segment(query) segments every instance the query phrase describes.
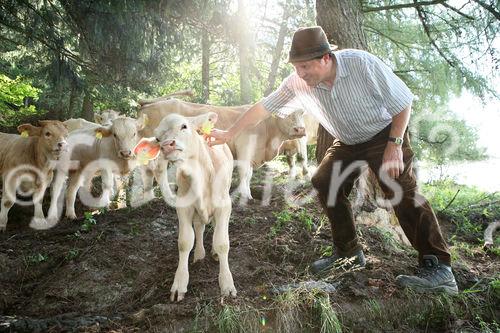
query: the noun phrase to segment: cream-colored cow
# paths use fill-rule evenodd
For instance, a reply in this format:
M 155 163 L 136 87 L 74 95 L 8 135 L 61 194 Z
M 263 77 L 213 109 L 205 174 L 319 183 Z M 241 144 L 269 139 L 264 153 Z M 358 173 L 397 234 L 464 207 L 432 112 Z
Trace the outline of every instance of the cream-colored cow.
M 317 133 L 319 124 L 315 118 L 306 113 L 304 116 L 304 122 L 306 130 L 306 136 L 298 139 L 284 141 L 280 149 L 280 154 L 284 154 L 287 158 L 287 162 L 289 166 L 289 175 L 292 179 L 297 177 L 297 168 L 295 162 L 296 159 L 300 164 L 302 168 L 302 176 L 309 179 L 308 157 L 307 150 L 307 145 L 317 144 Z
M 61 121 L 47 121 L 39 121 L 39 127 L 28 124 L 19 125 L 18 130 L 22 135 L 0 133 L 0 171 L 3 187 L 0 214 L 0 232 L 5 230 L 8 218 L 8 212 L 16 201 L 16 191 L 20 189 L 24 193 L 33 195 L 34 213 L 30 226 L 37 229 L 43 229 L 49 226 L 45 219 L 42 207 L 43 197 L 47 187 L 51 184 L 56 163 L 67 144 L 68 131 Z M 51 207 L 57 203 L 52 199 Z
M 73 118 L 63 121 L 64 124 L 67 128 L 69 133 L 79 129 L 88 128 L 96 128 L 100 126 L 101 125 L 86 120 L 82 118 Z
M 269 161 L 278 155 L 279 147 L 286 140 L 302 137 L 306 134 L 301 110 L 283 119 L 270 117 L 252 128 L 243 131 L 227 144 L 236 160 L 240 178 L 239 190 L 243 198 L 251 199 L 250 182 L 254 168 L 260 167 L 264 162 Z M 163 100 L 142 107 L 138 114 L 147 116 L 147 125 L 141 133 L 145 137 L 151 137 L 155 129 L 163 118 L 169 114 L 176 113 L 185 116 L 196 116 L 212 112 L 218 115 L 217 128 L 228 129 L 250 106 L 243 106 L 227 107 L 207 105 L 186 102 L 175 99 Z M 152 180 L 151 173 L 144 178 L 145 188 L 152 188 Z
M 61 170 L 61 176 L 56 179 L 54 191 L 60 195 L 64 181 L 64 174 L 69 174 L 69 182 L 66 199 L 66 216 L 71 219 L 76 219 L 74 206 L 78 190 L 84 184 L 88 187 L 92 179 L 97 173 L 101 173 L 103 188 L 102 201 L 93 203 L 92 206 L 107 206 L 111 195 L 113 183 L 113 174 L 126 175 L 137 166 L 137 161 L 133 153 L 134 148 L 140 138 L 138 132 L 144 125 L 143 117 L 137 120 L 127 117 L 119 117 L 112 121 L 111 126 L 77 130 L 71 133 L 68 139 L 68 152 L 64 154 Z M 87 195 L 87 200 L 92 201 L 91 197 Z M 57 213 L 49 212 L 50 217 Z
M 112 121 L 116 119 L 121 116 L 119 112 L 111 109 L 108 109 L 101 111 L 94 114 L 94 122 L 103 126 L 108 126 L 112 124 Z
M 203 235 L 206 224 L 213 220 L 214 228 L 212 251 L 217 255 L 219 262 L 219 284 L 222 296 L 237 295 L 228 261 L 229 243 L 228 227 L 231 211 L 231 199 L 229 195 L 233 165 L 233 161 L 231 151 L 227 145 L 209 147 L 201 135 L 197 134 L 197 127 L 207 119 L 209 115 L 202 115 L 198 117 L 186 117 L 176 114 L 171 114 L 162 119 L 154 134 L 161 147 L 161 153 L 170 163 L 174 163 L 177 169 L 176 173 L 177 193 L 174 200 L 168 188 L 163 193 L 167 202 L 174 202 L 179 222 L 178 237 L 179 263 L 171 289 L 171 300 L 181 301 L 186 293 L 189 280 L 188 263 L 189 254 L 196 240 L 196 244 L 194 252 L 194 261 L 201 260 L 205 257 L 205 250 L 203 244 Z

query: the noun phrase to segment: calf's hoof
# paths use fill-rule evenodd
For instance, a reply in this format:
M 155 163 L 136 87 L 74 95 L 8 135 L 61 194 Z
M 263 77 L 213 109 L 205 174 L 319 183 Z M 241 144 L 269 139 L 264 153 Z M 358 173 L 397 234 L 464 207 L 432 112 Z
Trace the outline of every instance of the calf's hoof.
M 46 230 L 52 227 L 55 224 L 52 224 L 47 220 L 45 218 L 41 218 L 33 217 L 29 225 L 32 228 L 38 230 Z
M 185 292 L 173 291 L 172 290 L 170 298 L 171 302 L 175 302 L 175 301 L 179 302 L 183 300 L 185 296 Z
M 73 212 L 67 212 L 65 216 L 69 219 L 72 220 L 77 219 L 77 217 L 75 213 Z
M 234 284 L 231 283 L 226 286 L 221 286 L 221 294 L 224 298 L 225 297 L 229 296 L 236 297 L 237 293 L 236 288 L 235 289 Z
M 193 259 L 193 263 L 197 263 L 196 262 L 204 259 L 205 257 L 205 251 L 204 249 L 200 250 L 195 249 Z

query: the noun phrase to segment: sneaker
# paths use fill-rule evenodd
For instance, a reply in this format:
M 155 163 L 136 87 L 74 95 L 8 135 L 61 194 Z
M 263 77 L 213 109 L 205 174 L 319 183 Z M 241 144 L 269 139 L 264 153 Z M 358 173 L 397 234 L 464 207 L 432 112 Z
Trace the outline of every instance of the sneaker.
M 395 278 L 398 285 L 412 289 L 419 292 L 445 292 L 451 294 L 458 294 L 458 287 L 451 269 L 451 267 L 444 264 L 440 264 L 436 256 L 432 255 L 425 255 L 423 258 L 423 266 L 419 268 L 418 272 L 415 276 L 407 275 L 400 275 Z
M 365 267 L 366 261 L 362 250 L 360 250 L 351 256 L 341 256 L 336 254 L 330 257 L 324 258 L 316 261 L 311 264 L 310 269 L 313 274 L 324 273 L 333 268 L 346 270 L 346 271 L 355 267 Z

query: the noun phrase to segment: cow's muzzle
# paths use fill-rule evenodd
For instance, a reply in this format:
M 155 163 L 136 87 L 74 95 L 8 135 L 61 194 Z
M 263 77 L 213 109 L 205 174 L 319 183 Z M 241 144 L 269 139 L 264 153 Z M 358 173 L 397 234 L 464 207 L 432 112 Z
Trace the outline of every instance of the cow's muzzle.
M 130 150 L 121 150 L 119 153 L 119 154 L 122 159 L 127 159 L 125 160 L 131 159 L 132 155 L 132 151 Z
M 306 134 L 306 132 L 305 127 L 299 126 L 295 126 L 297 127 L 293 127 L 290 132 L 290 135 L 295 138 L 299 138 L 305 136 Z
M 175 151 L 183 151 L 182 147 L 181 147 L 177 144 L 176 140 L 172 139 L 168 139 L 160 143 L 162 152 L 166 155 L 168 155 Z

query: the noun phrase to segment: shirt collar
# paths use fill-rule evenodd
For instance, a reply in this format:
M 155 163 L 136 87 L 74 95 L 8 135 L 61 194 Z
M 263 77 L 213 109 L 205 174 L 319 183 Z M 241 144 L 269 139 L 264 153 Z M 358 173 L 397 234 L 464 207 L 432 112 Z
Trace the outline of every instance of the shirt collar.
M 348 76 L 348 72 L 343 61 L 339 55 L 337 53 L 339 52 L 333 52 L 333 56 L 335 57 L 337 65 L 336 72 L 336 80 Z M 316 87 L 317 88 L 327 90 L 331 90 L 331 88 L 321 81 Z
M 334 56 L 337 62 L 337 64 L 336 73 L 338 77 L 345 77 L 349 74 L 345 65 L 342 58 L 339 53 L 340 52 L 333 52 L 333 56 Z

